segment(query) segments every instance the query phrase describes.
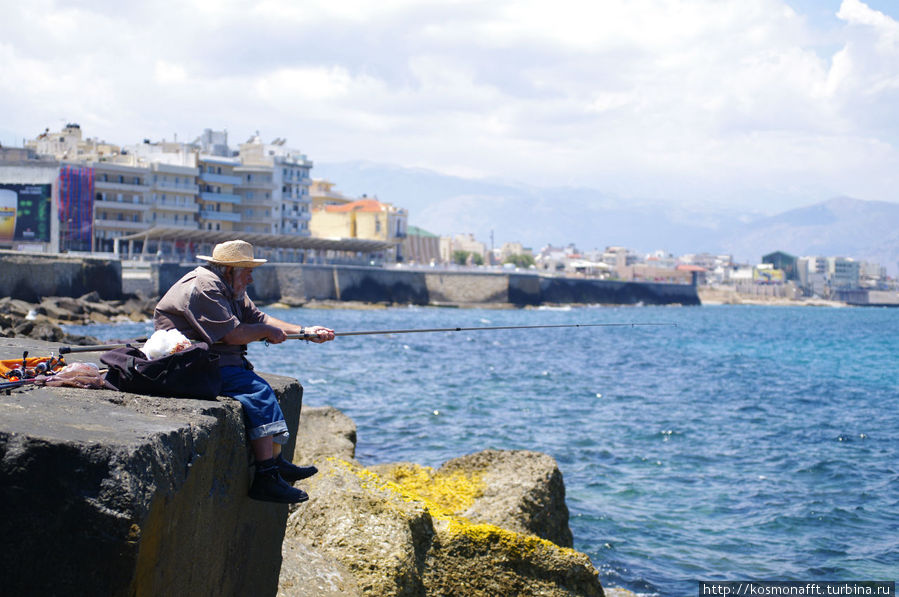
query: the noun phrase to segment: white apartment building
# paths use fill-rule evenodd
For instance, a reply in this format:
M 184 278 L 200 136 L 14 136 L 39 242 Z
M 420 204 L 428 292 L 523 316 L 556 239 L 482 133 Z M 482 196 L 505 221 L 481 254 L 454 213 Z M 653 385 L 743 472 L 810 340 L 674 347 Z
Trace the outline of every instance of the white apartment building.
M 172 165 L 164 163 L 152 163 L 149 168 L 150 174 L 151 209 L 148 223 L 153 227 L 180 228 L 186 230 L 198 230 L 197 216 L 199 209 L 197 199 L 199 188 L 197 181 L 198 169 L 194 167 Z
M 286 140 L 278 138 L 269 144 L 264 143 L 258 133 L 239 146 L 239 154 L 241 165 L 240 172 L 245 175 L 242 185 L 250 185 L 252 181 L 245 178 L 256 176 L 256 184 L 246 187 L 246 191 L 253 194 L 252 204 L 247 204 L 243 212 L 247 217 L 258 218 L 259 209 L 264 209 L 267 201 L 273 228 L 271 233 L 302 236 L 310 236 L 309 225 L 312 203 L 309 190 L 312 183 L 310 175 L 312 163 L 302 152 L 286 147 Z M 271 174 L 268 191 L 263 191 L 260 185 L 266 170 Z M 268 193 L 269 196 L 259 196 L 259 192 Z M 252 209 L 253 215 L 248 215 Z
M 841 288 L 846 289 L 859 288 L 860 274 L 859 262 L 851 258 L 837 257 L 827 257 L 826 259 L 831 288 Z
M 234 191 L 242 182 L 242 178 L 235 173 L 235 169 L 241 165 L 238 159 L 202 154 L 198 156 L 199 172 L 197 178 L 199 188 L 198 197 L 198 226 L 200 230 L 219 231 L 231 231 L 240 229 L 241 214 L 239 208 L 241 197 Z
M 88 166 L 94 169 L 93 238 L 93 252 L 113 252 L 116 238 L 129 235 L 148 228 L 151 203 L 150 182 L 150 172 L 147 168 L 123 165 L 110 162 L 89 162 Z M 61 234 L 66 235 L 66 223 L 61 223 Z

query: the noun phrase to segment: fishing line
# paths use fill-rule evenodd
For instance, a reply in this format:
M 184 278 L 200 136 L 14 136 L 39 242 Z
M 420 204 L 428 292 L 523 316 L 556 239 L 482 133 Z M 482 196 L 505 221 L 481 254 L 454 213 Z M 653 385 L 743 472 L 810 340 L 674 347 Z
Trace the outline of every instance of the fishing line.
M 502 330 L 562 328 L 613 327 L 632 327 L 665 326 L 677 327 L 677 323 L 649 322 L 629 322 L 625 323 L 571 324 L 535 325 L 462 327 L 407 329 L 375 330 L 350 331 L 346 332 L 334 332 L 335 337 L 346 336 L 379 335 L 419 333 L 477 331 Z M 126 346 L 128 344 L 108 344 L 106 345 L 82 346 L 63 346 L 59 348 L 59 354 L 64 354 L 82 352 L 94 352 L 105 351 Z M 287 339 L 308 340 L 315 338 L 315 334 L 304 333 L 306 334 L 286 334 Z M 146 338 L 132 340 L 131 344 L 145 342 Z
M 536 325 L 501 326 L 458 327 L 446 328 L 404 329 L 382 330 L 375 330 L 340 332 L 334 332 L 335 337 L 343 336 L 378 335 L 414 333 L 452 332 L 523 329 L 568 328 L 595 327 L 627 327 L 650 326 L 678 326 L 674 323 L 629 322 L 627 323 L 574 324 Z M 301 339 L 306 340 L 316 337 L 316 334 L 288 334 L 287 339 Z

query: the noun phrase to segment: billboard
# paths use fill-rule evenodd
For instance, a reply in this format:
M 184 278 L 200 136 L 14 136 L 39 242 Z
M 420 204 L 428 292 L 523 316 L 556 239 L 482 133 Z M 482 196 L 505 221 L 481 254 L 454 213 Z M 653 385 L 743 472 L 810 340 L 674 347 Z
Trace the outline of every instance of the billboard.
M 2 183 L 0 187 L 0 242 L 24 241 L 29 242 L 50 242 L 51 208 L 51 184 L 14 184 Z
M 783 284 L 785 281 L 785 271 L 778 269 L 771 269 L 767 268 L 763 269 L 759 268 L 753 268 L 753 281 L 758 284 Z

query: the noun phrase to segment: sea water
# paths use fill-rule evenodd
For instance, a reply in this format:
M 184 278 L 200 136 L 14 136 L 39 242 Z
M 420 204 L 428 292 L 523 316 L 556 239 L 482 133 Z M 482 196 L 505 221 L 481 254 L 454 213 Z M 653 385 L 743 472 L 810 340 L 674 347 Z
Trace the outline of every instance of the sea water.
M 322 345 L 292 341 L 278 345 L 253 344 L 248 353 L 258 370 L 296 377 L 303 383 L 305 405 L 333 405 L 348 414 L 358 425 L 357 457 L 364 465 L 404 460 L 437 467 L 448 459 L 488 448 L 537 450 L 554 456 L 564 476 L 575 548 L 589 554 L 606 587 L 623 587 L 644 595 L 696 595 L 698 580 L 897 580 L 899 566 L 899 310 L 802 307 L 707 306 L 703 307 L 582 308 L 511 310 L 404 308 L 373 310 L 269 309 L 275 317 L 305 325 L 322 324 L 339 331 L 584 323 L 673 323 L 677 325 L 451 332 L 342 337 Z M 106 339 L 143 335 L 148 327 L 137 325 L 68 327 Z

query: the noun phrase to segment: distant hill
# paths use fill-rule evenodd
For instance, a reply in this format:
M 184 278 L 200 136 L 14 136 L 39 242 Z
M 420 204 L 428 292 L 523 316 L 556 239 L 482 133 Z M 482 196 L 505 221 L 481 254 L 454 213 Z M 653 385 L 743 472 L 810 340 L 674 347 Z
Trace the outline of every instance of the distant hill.
M 751 255 L 762 247 L 767 247 L 763 253 L 778 249 L 798 256 L 809 255 L 843 256 L 878 262 L 895 274 L 899 260 L 899 204 L 877 201 L 867 201 L 844 197 L 840 197 L 805 207 L 791 210 L 777 215 L 758 219 L 748 224 L 735 227 L 721 238 L 720 243 L 734 254 Z
M 755 262 L 764 254 L 780 249 L 795 255 L 838 255 L 880 262 L 894 272 L 899 261 L 899 204 L 860 200 L 843 197 L 773 215 L 726 209 L 712 203 L 675 204 L 659 200 L 624 198 L 588 188 L 539 188 L 512 182 L 473 179 L 444 175 L 432 171 L 361 162 L 315 164 L 312 176 L 335 181 L 338 190 L 353 196 L 367 194 L 408 209 L 411 223 L 441 236 L 469 232 L 488 244 L 493 230 L 496 247 L 507 241 L 518 241 L 536 250 L 547 244 L 562 245 L 573 243 L 585 251 L 618 244 L 644 253 L 660 249 L 676 254 L 706 252 L 733 254 L 736 260 Z

